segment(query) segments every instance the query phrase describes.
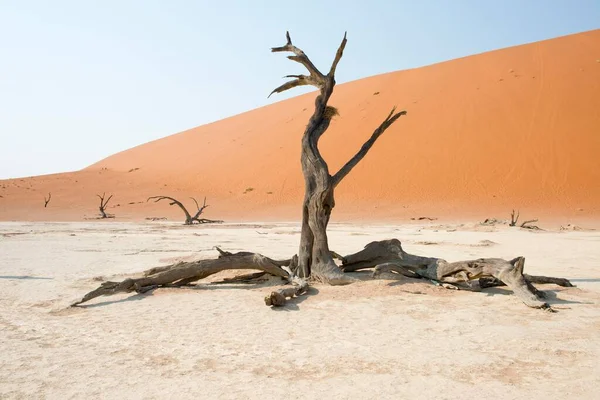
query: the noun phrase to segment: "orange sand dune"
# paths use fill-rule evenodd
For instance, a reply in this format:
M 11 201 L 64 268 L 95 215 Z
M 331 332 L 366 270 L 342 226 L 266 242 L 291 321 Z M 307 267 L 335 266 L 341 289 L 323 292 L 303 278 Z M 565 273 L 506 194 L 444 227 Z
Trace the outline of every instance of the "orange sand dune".
M 330 103 L 341 112 L 321 141 L 321 148 L 333 174 L 356 151 L 395 104 L 409 113 L 390 128 L 337 190 L 334 220 L 355 218 L 397 221 L 424 215 L 447 218 L 506 217 L 512 208 L 519 208 L 524 216 L 568 219 L 600 217 L 600 30 L 588 32 L 472 56 L 416 69 L 389 73 L 339 85 Z M 304 187 L 299 164 L 300 138 L 313 108 L 314 92 L 154 141 L 117 154 L 78 172 L 12 180 L 0 181 L 0 219 L 75 220 L 95 215 L 97 202 L 93 195 L 104 190 L 115 194 L 110 211 L 120 218 L 180 217 L 180 212 L 166 204 L 146 204 L 148 195 L 164 194 L 182 198 L 208 196 L 210 205 L 205 217 L 233 220 L 297 220 Z M 53 198 L 47 209 L 43 209 L 43 195 L 51 190 Z

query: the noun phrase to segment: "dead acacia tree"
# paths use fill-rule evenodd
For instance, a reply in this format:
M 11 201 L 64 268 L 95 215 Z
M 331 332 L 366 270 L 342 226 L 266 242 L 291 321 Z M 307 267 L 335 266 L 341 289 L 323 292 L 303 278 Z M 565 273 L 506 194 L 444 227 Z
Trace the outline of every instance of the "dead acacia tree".
M 200 216 L 209 205 L 206 204 L 206 198 L 205 196 L 203 204 L 204 205 L 200 206 L 195 198 L 190 197 L 195 203 L 197 208 L 197 212 L 192 216 L 184 205 L 179 201 L 171 197 L 165 196 L 152 196 L 147 199 L 147 201 L 154 200 L 155 204 L 156 203 L 162 200 L 168 200 L 170 201 L 169 205 L 176 205 L 181 208 L 185 215 L 185 220 L 184 225 L 191 225 L 195 222 L 199 224 L 210 223 L 220 223 L 224 221 L 218 220 L 212 220 L 200 218 Z
M 525 257 L 518 257 L 509 261 L 497 258 L 483 258 L 475 260 L 448 262 L 442 258 L 425 257 L 409 254 L 404 251 L 398 238 L 368 243 L 363 250 L 340 258 L 342 262 L 341 270 L 348 272 L 374 268 L 374 278 L 385 272 L 392 272 L 412 278 L 423 278 L 442 283 L 447 287 L 477 291 L 487 287 L 507 285 L 520 300 L 530 307 L 537 308 L 550 309 L 549 304 L 543 301 L 545 297 L 544 293 L 536 288 L 533 283 L 543 284 L 551 283 L 567 287 L 573 286 L 567 279 L 527 275 L 523 273 Z
M 538 226 L 532 225 L 530 225 L 538 221 L 538 219 L 534 219 L 532 220 L 527 220 L 521 223 L 520 227 L 522 228 L 529 229 L 535 229 L 539 230 L 540 229 Z M 511 213 L 511 221 L 508 225 L 512 227 L 517 225 L 520 214 L 518 210 L 515 216 L 515 210 L 513 209 Z
M 102 219 L 108 218 L 112 218 L 115 216 L 107 214 L 106 213 L 105 211 L 108 203 L 113 196 L 114 195 L 110 195 L 106 200 L 105 197 L 106 195 L 105 192 L 101 195 L 97 194 L 97 196 L 100 200 L 100 204 L 99 208 L 100 214 Z
M 49 191 L 48 198 L 44 197 L 44 208 L 46 208 L 51 199 L 51 194 Z
M 288 33 L 286 46 L 272 48 L 273 52 L 292 52 L 288 58 L 305 66 L 310 75 L 291 75 L 294 79 L 275 89 L 272 93 L 279 93 L 297 86 L 311 85 L 320 90 L 315 101 L 315 110 L 307 126 L 302 139 L 301 161 L 305 184 L 301 240 L 299 254 L 288 260 L 274 260 L 256 253 L 242 252 L 234 254 L 217 249 L 220 254 L 219 258 L 174 264 L 147 270 L 141 278 L 128 278 L 120 282 L 105 282 L 72 305 L 78 305 L 100 296 L 124 292 L 144 293 L 159 287 L 177 287 L 186 286 L 221 271 L 233 269 L 249 269 L 262 271 L 256 274 L 237 277 L 227 282 L 250 282 L 265 274 L 283 278 L 295 286 L 274 291 L 264 298 L 265 304 L 275 306 L 285 304 L 287 298 L 304 294 L 308 289 L 307 277 L 331 284 L 344 284 L 352 281 L 345 273 L 373 267 L 375 277 L 385 271 L 414 278 L 427 279 L 457 288 L 476 290 L 486 287 L 508 285 L 522 301 L 530 307 L 550 309 L 549 305 L 543 301 L 544 293 L 535 288 L 534 283 L 553 283 L 565 286 L 572 286 L 567 279 L 523 275 L 524 257 L 518 257 L 510 261 L 494 258 L 455 262 L 451 263 L 439 258 L 417 256 L 404 252 L 398 239 L 370 243 L 360 252 L 343 257 L 329 250 L 326 230 L 334 203 L 334 189 L 352 169 L 363 158 L 383 132 L 406 112 L 393 109 L 362 147 L 337 173 L 331 175 L 318 147 L 319 139 L 327 129 L 337 110 L 327 104 L 335 85 L 335 70 L 342 56 L 346 41 L 345 36 L 339 47 L 332 65 L 327 75 L 323 75 L 300 49 L 294 46 Z M 193 218 L 180 202 L 170 197 L 156 196 L 148 198 L 157 201 L 166 199 L 179 206 L 186 215 L 186 224 L 192 224 Z M 334 261 L 334 257 L 341 260 L 342 265 L 338 266 Z M 206 206 L 206 202 L 201 208 L 196 201 L 200 213 Z
M 326 231 L 331 213 L 335 205 L 334 191 L 337 186 L 364 157 L 376 141 L 397 119 L 406 114 L 406 111 L 397 112 L 395 107 L 353 157 L 335 174 L 330 174 L 328 167 L 318 148 L 318 141 L 328 128 L 333 117 L 338 114 L 337 109 L 327 104 L 336 84 L 335 73 L 347 42 L 345 34 L 327 74 L 320 72 L 305 53 L 299 48 L 293 45 L 289 32 L 286 32 L 287 43 L 283 46 L 272 48 L 272 52 L 288 52 L 293 53 L 287 58 L 303 65 L 308 70 L 308 75 L 289 75 L 285 78 L 294 78 L 273 90 L 271 94 L 280 93 L 298 86 L 311 85 L 319 90 L 315 103 L 315 108 L 302 137 L 301 164 L 305 182 L 305 194 L 302 209 L 302 220 L 301 239 L 298 256 L 299 260 L 297 273 L 301 277 L 310 277 L 316 280 L 334 285 L 350 283 L 352 280 L 342 273 L 335 263 L 330 253 Z

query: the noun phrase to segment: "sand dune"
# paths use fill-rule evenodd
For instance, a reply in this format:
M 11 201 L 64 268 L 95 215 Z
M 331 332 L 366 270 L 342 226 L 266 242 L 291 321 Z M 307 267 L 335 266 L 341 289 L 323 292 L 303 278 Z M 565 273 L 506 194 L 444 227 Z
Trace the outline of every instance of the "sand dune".
M 402 220 L 421 215 L 451 218 L 491 216 L 503 216 L 516 207 L 528 215 L 568 219 L 600 217 L 600 36 L 600 30 L 588 32 L 481 54 L 412 70 L 389 73 L 339 85 L 331 102 L 341 112 L 322 140 L 321 147 L 333 173 L 352 156 L 394 105 L 409 112 L 382 136 L 366 158 L 339 187 L 334 217 L 340 220 L 357 217 L 373 219 Z M 153 216 L 179 217 L 179 211 L 165 205 L 145 204 L 148 195 L 163 194 L 184 198 L 208 196 L 212 207 L 207 210 L 207 217 L 245 220 L 268 219 L 296 220 L 303 190 L 299 161 L 300 137 L 312 111 L 314 92 L 154 141 L 114 155 L 78 172 L 12 180 L 0 181 L 0 219 L 77 220 L 95 213 L 97 191 L 109 191 L 115 194 L 111 211 L 123 219 Z M 54 198 L 46 210 L 43 206 L 43 195 L 51 190 Z

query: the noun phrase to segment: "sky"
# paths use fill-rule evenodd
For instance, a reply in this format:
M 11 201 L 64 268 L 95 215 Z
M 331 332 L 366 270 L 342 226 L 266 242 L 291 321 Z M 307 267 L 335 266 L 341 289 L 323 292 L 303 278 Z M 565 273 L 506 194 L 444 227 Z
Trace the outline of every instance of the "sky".
M 117 152 L 169 135 L 304 93 L 309 89 L 301 88 L 266 99 L 271 90 L 283 83 L 282 76 L 303 71 L 280 54 L 272 54 L 269 47 L 285 45 L 285 31 L 289 30 L 295 44 L 302 48 L 319 68 L 327 69 L 344 34 L 348 31 L 348 43 L 335 80 L 340 83 L 382 73 L 422 66 L 496 49 L 600 28 L 600 0 L 460 0 L 316 1 L 286 2 L 282 1 L 124 0 L 0 0 L 0 179 L 79 170 Z

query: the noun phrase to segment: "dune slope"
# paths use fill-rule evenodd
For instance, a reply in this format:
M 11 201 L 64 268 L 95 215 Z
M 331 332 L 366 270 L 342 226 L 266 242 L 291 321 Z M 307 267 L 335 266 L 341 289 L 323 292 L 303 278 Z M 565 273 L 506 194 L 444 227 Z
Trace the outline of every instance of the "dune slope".
M 526 211 L 528 216 L 599 217 L 600 211 L 600 30 L 587 32 L 471 56 L 425 67 L 389 73 L 338 85 L 331 102 L 341 112 L 321 141 L 321 149 L 333 173 L 356 152 L 394 105 L 409 112 L 390 128 L 337 190 L 334 217 L 341 219 L 355 218 L 392 219 L 428 215 L 440 217 L 505 216 L 513 207 Z M 157 140 L 114 155 L 78 172 L 0 182 L 0 219 L 78 219 L 95 213 L 97 191 L 115 192 L 112 212 L 123 217 L 178 216 L 180 212 L 164 204 L 146 204 L 146 196 L 162 194 L 184 198 L 207 195 L 211 204 L 206 217 L 248 220 L 255 219 L 298 220 L 303 187 L 299 161 L 301 135 L 313 108 L 314 92 Z M 54 200 L 44 210 L 42 196 L 52 190 Z

